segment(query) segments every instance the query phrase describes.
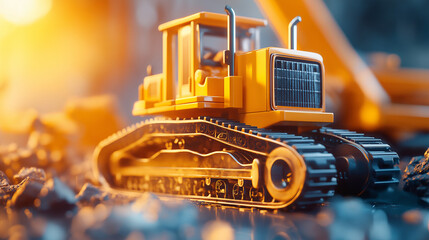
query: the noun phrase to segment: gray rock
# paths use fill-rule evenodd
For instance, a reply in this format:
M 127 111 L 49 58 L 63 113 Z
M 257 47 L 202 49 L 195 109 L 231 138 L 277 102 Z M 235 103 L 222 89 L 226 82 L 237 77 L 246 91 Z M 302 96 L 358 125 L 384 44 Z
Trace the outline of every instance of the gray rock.
M 109 215 L 100 222 L 95 221 L 92 225 L 101 227 L 96 228 L 86 227 L 82 227 L 82 230 L 86 232 L 90 238 L 99 238 L 103 236 L 110 238 L 125 239 L 131 233 L 136 231 L 143 233 L 144 239 L 158 239 L 162 238 L 171 239 L 183 239 L 187 234 L 184 229 L 198 225 L 198 213 L 195 206 L 186 201 L 182 201 L 175 199 L 170 202 L 160 200 L 157 196 L 150 193 L 145 193 L 129 204 L 121 205 L 114 204 L 109 210 Z
M 423 156 L 419 156 L 411 159 L 403 174 L 404 190 L 415 194 L 420 197 L 429 197 L 429 159 Z
M 35 200 L 39 194 L 43 186 L 40 182 L 35 181 L 31 181 L 27 178 L 24 183 L 19 186 L 18 190 L 14 193 L 9 206 L 19 208 L 30 207 L 34 205 Z
M 40 192 L 39 197 L 40 202 L 39 207 L 40 210 L 52 213 L 58 213 L 58 214 L 66 212 L 66 211 L 74 209 L 76 205 L 76 201 L 74 192 L 65 184 L 57 178 L 52 178 L 47 181 Z
M 33 181 L 37 181 L 41 183 L 44 183 L 46 179 L 46 175 L 44 170 L 38 168 L 33 167 L 29 168 L 22 168 L 19 172 L 18 174 L 14 175 L 14 182 L 17 184 L 21 182 L 28 177 L 29 179 Z
M 76 200 L 79 202 L 84 203 L 88 203 L 97 198 L 101 198 L 102 192 L 99 188 L 96 187 L 89 183 L 86 183 L 82 188 L 78 194 L 76 196 Z
M 0 188 L 4 193 L 9 195 L 12 196 L 18 189 L 21 185 L 25 183 L 25 181 L 23 181 L 22 184 L 18 185 L 10 185 Z
M 5 187 L 10 185 L 10 182 L 8 178 L 4 172 L 0 171 L 0 188 Z

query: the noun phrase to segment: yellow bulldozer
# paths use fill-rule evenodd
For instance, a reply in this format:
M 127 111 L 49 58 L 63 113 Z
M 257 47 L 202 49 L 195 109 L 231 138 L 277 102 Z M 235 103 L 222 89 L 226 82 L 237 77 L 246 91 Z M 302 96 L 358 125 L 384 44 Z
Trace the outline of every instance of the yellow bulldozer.
M 226 14 L 202 12 L 162 24 L 158 27 L 163 35 L 163 73 L 145 77 L 139 88 L 139 100 L 134 103 L 133 114 L 146 117 L 144 121 L 124 129 L 101 142 L 94 152 L 95 172 L 101 182 L 113 188 L 137 191 L 150 191 L 162 195 L 175 196 L 196 201 L 245 207 L 254 207 L 275 209 L 290 206 L 305 206 L 322 203 L 337 193 L 348 195 L 360 195 L 376 189 L 398 183 L 398 155 L 379 139 L 351 131 L 326 128 L 334 119 L 333 113 L 325 112 L 325 84 L 323 58 L 317 53 L 296 50 L 297 25 L 302 19 L 296 16 L 289 24 L 289 49 L 271 47 L 259 49 L 259 28 L 267 25 L 265 20 L 236 16 L 232 8 L 225 6 Z

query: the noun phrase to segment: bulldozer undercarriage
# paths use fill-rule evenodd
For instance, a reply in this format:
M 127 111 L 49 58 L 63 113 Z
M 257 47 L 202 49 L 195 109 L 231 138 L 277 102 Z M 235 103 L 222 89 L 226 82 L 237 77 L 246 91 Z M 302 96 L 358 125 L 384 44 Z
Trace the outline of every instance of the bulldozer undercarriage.
M 111 188 L 139 191 L 147 191 L 204 202 L 237 206 L 276 209 L 292 205 L 297 207 L 320 204 L 334 195 L 335 191 L 345 194 L 361 194 L 367 190 L 396 183 L 399 170 L 395 165 L 400 158 L 381 140 L 350 131 L 325 128 L 307 133 L 305 137 L 263 129 L 224 119 L 200 117 L 196 119 L 179 119 L 173 120 L 162 118 L 150 119 L 123 130 L 101 142 L 95 152 L 98 175 L 102 177 Z
M 380 190 L 385 189 L 390 185 L 395 185 L 399 183 L 398 178 L 400 174 L 400 170 L 398 166 L 399 162 L 399 156 L 391 148 L 388 144 L 383 143 L 380 139 L 368 136 L 364 136 L 364 134 L 346 130 L 326 128 L 322 128 L 307 134 L 313 139 L 324 144 L 329 152 L 333 153 L 336 159 L 336 166 L 338 174 L 338 182 L 337 191 L 343 195 L 361 195 L 366 192 L 368 193 L 373 190 Z

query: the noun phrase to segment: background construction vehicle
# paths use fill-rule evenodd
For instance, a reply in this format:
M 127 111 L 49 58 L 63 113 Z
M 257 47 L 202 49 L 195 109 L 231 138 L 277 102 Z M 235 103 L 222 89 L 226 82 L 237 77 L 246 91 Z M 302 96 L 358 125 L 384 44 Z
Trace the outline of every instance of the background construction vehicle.
M 128 128 L 100 143 L 95 152 L 97 175 L 105 182 L 114 187 L 176 195 L 194 200 L 250 207 L 281 208 L 293 204 L 303 205 L 320 203 L 334 194 L 334 189 L 343 194 L 359 195 L 372 189 L 397 183 L 399 169 L 395 166 L 399 160 L 398 155 L 380 140 L 347 130 L 337 130 L 321 127 L 333 122 L 333 114 L 325 111 L 324 72 L 322 57 L 315 53 L 296 50 L 297 24 L 301 21 L 301 17 L 294 18 L 289 25 L 290 49 L 272 48 L 258 49 L 258 27 L 265 26 L 265 20 L 237 17 L 231 7 L 224 7 L 228 15 L 203 12 L 165 23 L 158 27 L 163 33 L 163 73 L 145 77 L 139 88 L 139 99 L 134 105 L 133 114 L 145 116 L 158 115 L 163 117 L 149 120 Z M 228 50 L 224 51 L 228 39 Z M 303 133 L 306 137 L 295 135 Z
M 286 26 L 285 22 L 290 21 L 298 13 L 306 19 L 299 31 L 301 36 L 298 46 L 319 53 L 323 56 L 326 70 L 326 87 L 329 100 L 326 107 L 336 113 L 336 126 L 361 131 L 382 133 L 385 137 L 392 138 L 396 142 L 400 141 L 405 134 L 412 132 L 429 130 L 429 108 L 428 103 L 429 95 L 428 91 L 422 90 L 429 87 L 427 80 L 429 73 L 423 70 L 413 70 L 377 68 L 371 70 L 362 60 L 349 43 L 321 0 L 304 0 L 294 1 L 286 5 L 280 0 L 258 0 L 258 5 L 268 19 L 283 45 L 287 44 L 288 37 L 284 30 Z

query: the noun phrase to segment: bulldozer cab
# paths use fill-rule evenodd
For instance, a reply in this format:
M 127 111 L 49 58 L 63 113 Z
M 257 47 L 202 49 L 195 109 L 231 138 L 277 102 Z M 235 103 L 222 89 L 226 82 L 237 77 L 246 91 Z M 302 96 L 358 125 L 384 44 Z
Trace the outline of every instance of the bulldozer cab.
M 176 97 L 182 97 L 191 96 L 195 94 L 194 88 L 192 84 L 195 80 L 195 73 L 198 69 L 204 71 L 205 76 L 218 77 L 223 77 L 227 76 L 226 65 L 223 60 L 224 56 L 224 52 L 227 48 L 227 30 L 225 25 L 221 27 L 211 22 L 204 24 L 196 24 L 191 22 L 177 29 L 177 34 L 169 29 L 164 31 L 170 31 L 169 34 L 173 34 L 173 42 L 167 43 L 167 47 L 171 46 L 173 49 L 177 49 L 177 54 L 173 54 L 173 64 L 176 68 L 172 71 L 178 75 L 173 76 L 173 81 L 177 87 L 176 92 Z M 257 49 L 259 44 L 258 29 L 254 26 L 248 26 L 245 28 L 237 27 L 237 35 L 236 39 L 238 52 L 246 52 Z
M 168 108 L 167 105 L 174 105 L 176 100 L 199 95 L 206 95 L 221 97 L 223 94 L 220 88 L 224 84 L 219 83 L 218 91 L 209 86 L 201 88 L 206 82 L 207 77 L 211 78 L 209 82 L 215 82 L 215 79 L 223 82 L 223 78 L 228 75 L 227 70 L 227 65 L 223 62 L 224 52 L 227 48 L 227 15 L 214 13 L 200 12 L 184 18 L 174 20 L 160 25 L 159 29 L 163 34 L 163 73 L 146 77 L 140 89 L 140 101 L 136 103 L 133 113 L 139 115 L 142 113 L 147 113 L 161 111 L 168 109 L 173 110 L 173 108 Z M 243 17 L 237 17 L 237 34 L 236 36 L 237 48 L 239 52 L 247 52 L 259 48 L 259 34 L 258 27 L 266 25 L 266 21 L 259 19 Z M 164 108 L 152 109 L 155 107 L 160 107 L 162 104 Z M 210 92 L 201 93 L 207 88 Z
M 259 27 L 266 26 L 266 20 L 243 17 L 235 17 L 235 13 L 227 11 L 228 15 L 214 13 L 202 12 L 161 24 L 159 28 L 163 35 L 163 73 L 147 76 L 139 88 L 139 100 L 134 104 L 133 115 L 161 115 L 169 117 L 189 118 L 201 116 L 222 117 L 252 124 L 262 128 L 274 125 L 305 126 L 324 125 L 333 121 L 333 114 L 324 112 L 324 98 L 323 65 L 321 55 L 297 50 L 295 45 L 292 49 L 270 48 L 259 49 Z M 294 21 L 292 35 L 296 37 L 296 25 L 299 21 Z

